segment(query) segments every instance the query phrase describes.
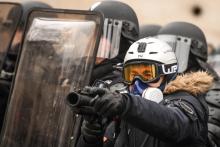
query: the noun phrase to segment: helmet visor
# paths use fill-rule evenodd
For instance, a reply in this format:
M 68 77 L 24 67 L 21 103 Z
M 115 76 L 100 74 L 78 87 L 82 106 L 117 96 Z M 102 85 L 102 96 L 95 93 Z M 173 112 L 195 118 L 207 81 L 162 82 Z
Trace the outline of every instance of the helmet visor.
M 182 73 L 183 72 L 187 69 L 189 56 L 191 44 L 192 40 L 189 38 L 180 36 L 172 35 L 158 35 L 157 38 L 166 42 L 171 46 L 175 53 L 176 57 L 178 61 L 178 73 Z
M 149 82 L 150 82 L 156 79 L 159 75 L 157 71 L 158 71 L 157 69 L 157 65 L 155 64 L 137 63 L 139 64 L 128 64 L 124 66 L 123 75 L 124 79 L 127 84 L 132 84 L 134 80 L 135 79 L 137 78 L 146 83 Z
M 120 43 L 121 34 L 122 28 L 122 21 L 113 19 L 106 18 L 104 21 L 103 34 L 101 38 L 97 55 L 97 59 L 110 59 L 116 57 L 119 51 Z

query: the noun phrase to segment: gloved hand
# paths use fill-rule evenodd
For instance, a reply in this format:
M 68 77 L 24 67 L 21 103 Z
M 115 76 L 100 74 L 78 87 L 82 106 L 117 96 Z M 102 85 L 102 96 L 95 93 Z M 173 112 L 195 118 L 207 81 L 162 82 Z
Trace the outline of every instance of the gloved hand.
M 97 113 L 102 116 L 107 117 L 111 117 L 120 116 L 123 112 L 124 108 L 125 110 L 127 98 L 123 95 L 119 93 L 114 92 L 110 92 L 109 90 L 105 88 L 91 87 L 86 87 L 84 90 L 91 94 L 97 95 L 99 96 L 95 96 L 97 97 L 91 100 L 91 104 L 94 108 Z
M 85 141 L 88 143 L 92 143 L 91 144 L 100 142 L 101 143 L 103 138 L 104 132 L 104 131 L 101 124 L 97 122 L 89 122 L 85 120 L 84 120 L 81 128 L 81 132 Z

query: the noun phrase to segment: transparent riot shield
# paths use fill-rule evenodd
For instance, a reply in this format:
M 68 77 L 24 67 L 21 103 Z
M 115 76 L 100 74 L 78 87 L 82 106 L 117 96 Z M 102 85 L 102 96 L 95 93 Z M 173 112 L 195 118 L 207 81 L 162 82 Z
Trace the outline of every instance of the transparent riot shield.
M 74 129 L 81 127 L 75 125 L 76 120 L 69 107 L 66 105 L 65 98 L 70 91 L 80 89 L 89 83 L 90 76 L 96 56 L 102 25 L 102 17 L 98 13 L 87 11 L 53 10 L 40 10 L 32 11 L 29 17 L 24 38 L 18 67 L 16 73 L 16 77 L 14 81 L 13 88 L 10 98 L 10 102 L 8 106 L 6 118 L 4 122 L 4 127 L 1 136 L 1 147 L 67 147 L 72 146 L 74 138 L 77 138 L 73 134 Z
M 16 29 L 20 18 L 22 13 L 22 7 L 18 4 L 14 3 L 10 3 L 0 2 L 0 71 L 1 71 L 5 57 L 6 55 L 12 40 Z

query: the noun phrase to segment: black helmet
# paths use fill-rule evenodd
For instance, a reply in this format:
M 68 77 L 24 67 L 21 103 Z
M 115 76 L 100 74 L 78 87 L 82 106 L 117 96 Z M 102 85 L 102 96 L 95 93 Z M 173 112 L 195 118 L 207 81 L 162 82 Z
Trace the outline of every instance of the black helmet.
M 195 45 L 192 47 L 196 47 L 190 49 L 192 54 L 199 58 L 205 62 L 207 61 L 207 44 L 205 36 L 202 30 L 197 26 L 193 24 L 186 22 L 173 22 L 166 25 L 159 30 L 158 35 L 162 34 L 173 35 L 187 37 L 192 39 L 192 45 Z
M 19 27 L 22 29 L 23 29 L 24 25 L 26 22 L 26 20 L 28 16 L 27 16 L 29 12 L 30 11 L 35 8 L 52 8 L 51 6 L 43 2 L 37 1 L 24 1 L 26 2 L 22 2 L 21 4 L 23 12 L 21 20 Z
M 207 71 L 214 76 L 215 79 L 219 79 L 217 74 L 211 67 L 207 62 L 208 54 L 208 50 L 207 45 L 206 38 L 202 30 L 197 26 L 193 24 L 186 22 L 172 22 L 162 27 L 158 32 L 158 38 L 164 40 L 170 44 L 175 50 L 176 55 L 179 62 L 179 73 L 191 71 L 196 71 L 200 70 Z
M 97 11 L 102 13 L 104 17 L 105 18 L 109 18 L 113 19 L 122 20 L 123 21 L 122 34 L 125 38 L 130 39 L 133 41 L 137 40 L 139 35 L 139 24 L 138 19 L 135 12 L 134 11 L 130 6 L 124 3 L 117 1 L 101 1 L 103 2 L 98 2 L 91 6 L 90 10 L 93 11 Z
M 146 24 L 148 25 L 144 25 L 140 26 L 140 31 L 139 38 L 143 38 L 151 36 L 153 36 L 157 35 L 157 34 L 161 27 L 160 25 L 150 24 Z
M 8 19 L 15 20 L 19 19 L 18 15 L 22 10 L 21 14 L 22 12 L 21 16 L 22 15 L 20 20 L 19 21 L 19 29 L 24 29 L 24 25 L 28 16 L 27 16 L 29 11 L 30 11 L 35 8 L 52 8 L 51 6 L 45 3 L 37 1 L 24 1 L 26 2 L 21 2 L 19 6 L 15 7 L 14 6 L 8 14 Z
M 22 35 L 18 37 L 19 39 L 19 41 L 14 43 L 13 41 L 11 45 L 11 46 L 7 53 L 7 58 L 4 64 L 4 70 L 8 72 L 13 72 L 14 68 L 15 68 L 15 64 L 17 56 L 17 54 L 20 48 L 21 39 L 24 32 L 24 26 L 27 20 L 28 14 L 32 9 L 37 8 L 52 8 L 52 7 L 45 3 L 37 1 L 24 1 L 26 2 L 21 2 L 19 6 L 21 7 L 13 7 L 11 11 L 9 12 L 8 17 L 13 20 L 17 20 L 19 19 L 17 30 L 17 31 L 14 36 L 14 41 L 15 39 L 17 34 L 21 34 Z M 21 11 L 21 18 L 19 17 L 18 16 L 19 11 Z M 20 10 L 21 9 L 23 10 Z
M 15 5 L 15 6 L 11 8 L 10 12 L 8 14 L 7 19 L 9 20 L 13 20 L 11 21 L 15 20 L 18 20 L 19 18 L 19 14 L 23 13 L 22 12 L 22 10 L 21 5 Z

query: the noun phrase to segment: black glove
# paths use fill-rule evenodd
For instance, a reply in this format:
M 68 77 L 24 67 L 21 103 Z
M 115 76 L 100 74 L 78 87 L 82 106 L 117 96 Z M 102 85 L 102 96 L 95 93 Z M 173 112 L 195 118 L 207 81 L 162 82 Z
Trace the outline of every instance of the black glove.
M 124 108 L 125 110 L 127 98 L 123 95 L 119 93 L 114 92 L 110 92 L 109 90 L 105 88 L 91 87 L 86 87 L 85 89 L 88 93 L 92 94 L 97 95 L 94 99 L 91 100 L 91 104 L 94 108 L 97 113 L 102 116 L 107 117 L 111 117 L 120 116 L 123 112 Z
M 103 139 L 104 132 L 101 124 L 97 122 L 89 122 L 85 120 L 84 120 L 81 128 L 81 132 L 85 141 L 88 143 L 92 144 L 95 143 L 99 143 L 97 142 L 101 143 Z

